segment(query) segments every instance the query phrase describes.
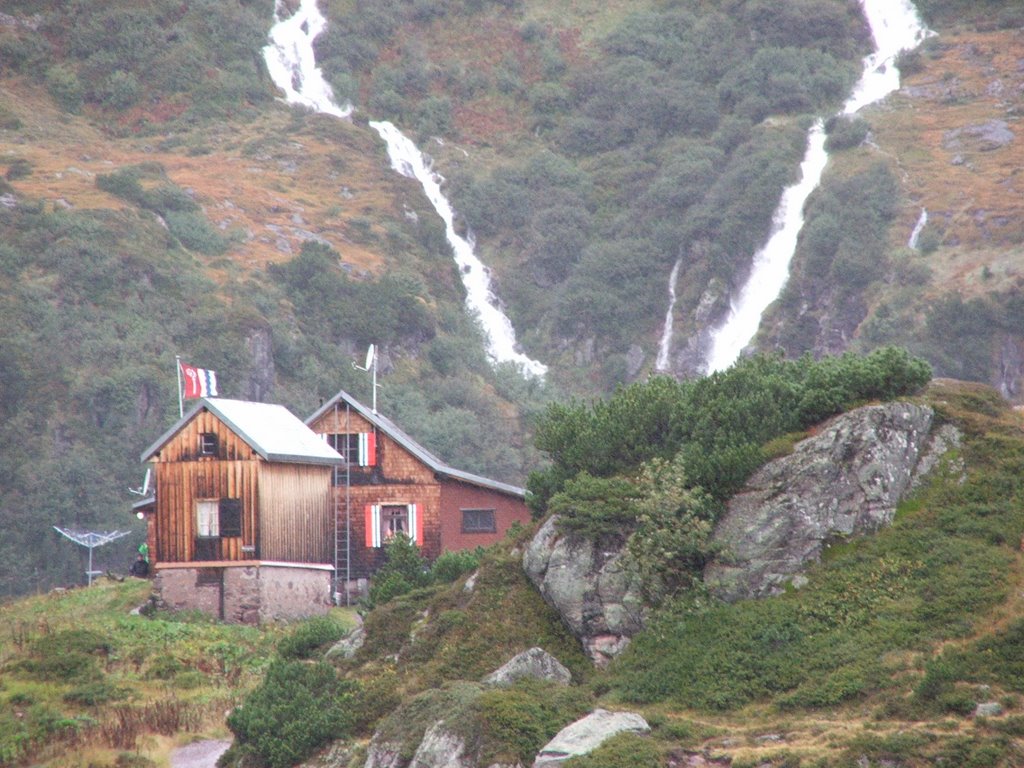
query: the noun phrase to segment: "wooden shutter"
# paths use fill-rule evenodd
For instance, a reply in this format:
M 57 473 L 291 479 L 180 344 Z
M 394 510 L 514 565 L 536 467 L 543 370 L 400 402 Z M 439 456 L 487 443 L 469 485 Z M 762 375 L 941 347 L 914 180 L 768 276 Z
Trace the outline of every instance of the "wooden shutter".
M 358 434 L 358 462 L 359 466 L 376 466 L 377 462 L 376 440 L 376 436 L 375 432 L 369 432 Z
M 221 537 L 238 537 L 242 536 L 242 504 L 241 499 L 235 498 L 222 498 L 219 502 L 219 529 Z
M 408 524 L 408 530 L 410 539 L 414 541 L 418 547 L 423 545 L 423 526 L 421 516 L 421 505 L 414 503 L 407 504 Z
M 380 505 L 367 504 L 365 507 L 365 524 L 366 528 L 365 537 L 366 547 L 371 548 L 378 548 L 382 546 L 381 535 L 381 509 Z

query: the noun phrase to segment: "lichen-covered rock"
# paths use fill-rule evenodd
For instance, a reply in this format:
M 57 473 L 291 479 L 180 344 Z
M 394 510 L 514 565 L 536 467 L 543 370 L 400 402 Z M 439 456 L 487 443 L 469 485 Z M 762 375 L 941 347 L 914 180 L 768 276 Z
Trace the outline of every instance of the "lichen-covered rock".
M 524 553 L 523 564 L 525 572 L 544 598 L 560 615 L 572 633 L 580 640 L 588 654 L 597 664 L 603 664 L 628 644 L 628 639 L 643 628 L 643 606 L 638 578 L 623 565 L 624 541 L 612 546 L 560 532 L 557 527 L 557 516 L 552 516 L 541 527 Z
M 531 678 L 550 681 L 560 684 L 567 685 L 571 682 L 571 672 L 554 657 L 539 647 L 534 647 L 517 655 L 501 667 L 483 679 L 483 683 L 502 686 L 511 685 L 522 678 Z
M 465 756 L 466 745 L 463 739 L 446 728 L 443 721 L 439 721 L 427 730 L 409 765 L 409 768 L 475 768 L 476 761 Z
M 650 731 L 650 726 L 643 717 L 636 713 L 624 712 L 612 712 L 602 709 L 596 709 L 592 713 L 562 729 L 538 754 L 532 768 L 552 768 L 573 757 L 587 754 L 597 748 L 606 740 L 619 733 L 626 732 L 645 733 Z
M 933 435 L 933 410 L 925 406 L 899 402 L 856 409 L 833 420 L 817 435 L 799 443 L 792 454 L 770 462 L 752 476 L 743 491 L 732 498 L 712 537 L 715 544 L 723 548 L 724 555 L 705 568 L 704 580 L 714 595 L 729 601 L 778 593 L 820 555 L 831 540 L 875 531 L 892 521 L 896 506 L 920 477 L 920 470 L 933 468 L 937 456 L 958 440 L 956 433 L 945 429 Z
M 325 654 L 326 659 L 342 658 L 347 659 L 353 658 L 357 652 L 363 645 L 365 641 L 365 631 L 362 625 L 360 624 L 333 645 Z

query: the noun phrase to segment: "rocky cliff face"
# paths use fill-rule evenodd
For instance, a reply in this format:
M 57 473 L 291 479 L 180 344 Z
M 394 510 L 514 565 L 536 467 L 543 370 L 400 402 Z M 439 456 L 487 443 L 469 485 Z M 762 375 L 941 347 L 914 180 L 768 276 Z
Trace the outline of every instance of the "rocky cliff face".
M 934 467 L 939 456 L 960 440 L 953 428 L 935 428 L 932 408 L 905 403 L 863 407 L 834 419 L 821 433 L 798 444 L 792 454 L 766 464 L 730 502 L 715 531 L 713 541 L 724 549 L 724 555 L 705 570 L 705 581 L 713 594 L 727 601 L 778 594 L 788 582 L 799 586 L 802 572 L 834 540 L 875 531 L 891 522 L 897 505 L 908 494 L 922 474 Z
M 524 553 L 523 564 L 525 572 L 547 602 L 555 608 L 574 635 L 581 640 L 588 655 L 598 664 L 603 664 L 623 650 L 631 636 L 643 627 L 643 609 L 638 580 L 623 564 L 624 542 L 595 542 L 559 532 L 555 515 L 545 522 Z
M 950 448 L 959 444 L 959 433 L 951 426 L 936 426 L 932 408 L 903 402 L 859 408 L 832 420 L 818 434 L 797 444 L 792 454 L 767 463 L 729 503 L 712 539 L 725 553 L 706 568 L 704 578 L 712 594 L 727 601 L 777 594 L 788 584 L 800 585 L 806 566 L 818 560 L 831 541 L 875 531 L 891 522 L 897 506 Z M 624 566 L 624 541 L 601 545 L 558 532 L 556 517 L 543 524 L 523 556 L 524 569 L 545 600 L 555 608 L 595 662 L 601 664 L 623 650 L 631 636 L 643 628 L 644 613 L 638 579 Z

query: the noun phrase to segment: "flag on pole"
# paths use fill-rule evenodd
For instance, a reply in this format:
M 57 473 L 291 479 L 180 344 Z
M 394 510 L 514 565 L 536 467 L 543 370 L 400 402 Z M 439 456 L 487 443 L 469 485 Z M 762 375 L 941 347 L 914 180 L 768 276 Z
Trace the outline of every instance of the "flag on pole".
M 217 384 L 215 371 L 195 367 L 179 361 L 180 366 L 184 381 L 183 398 L 218 397 Z

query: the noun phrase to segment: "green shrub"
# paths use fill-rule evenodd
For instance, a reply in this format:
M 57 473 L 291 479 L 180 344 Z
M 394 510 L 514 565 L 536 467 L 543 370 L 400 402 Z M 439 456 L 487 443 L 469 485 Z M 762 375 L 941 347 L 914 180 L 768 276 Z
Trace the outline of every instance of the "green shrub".
M 84 90 L 74 69 L 64 64 L 59 64 L 49 68 L 46 73 L 46 82 L 47 90 L 60 107 L 68 112 L 75 113 L 80 112 L 84 99 Z
M 430 575 L 433 582 L 438 584 L 454 582 L 461 577 L 477 569 L 480 561 L 480 551 L 466 550 L 459 551 L 444 551 L 431 565 Z
M 168 680 L 174 678 L 176 675 L 185 670 L 185 665 L 180 662 L 177 658 L 169 655 L 161 655 L 153 659 L 147 672 L 147 677 L 153 679 Z
M 7 170 L 4 176 L 7 180 L 11 181 L 27 177 L 32 174 L 32 163 L 24 158 L 16 158 L 9 163 Z
M 409 537 L 399 533 L 384 544 L 385 563 L 376 573 L 369 591 L 369 597 L 371 605 L 381 604 L 417 588 L 429 585 L 430 577 L 428 566 L 423 559 L 417 546 Z
M 620 733 L 606 740 L 596 749 L 584 756 L 570 758 L 564 763 L 567 768 L 647 768 L 661 768 L 664 764 L 664 752 L 651 738 L 631 733 Z
M 124 699 L 127 694 L 116 686 L 100 679 L 74 688 L 70 691 L 64 694 L 63 699 L 67 703 L 85 706 L 96 706 Z
M 347 736 L 356 722 L 355 699 L 356 684 L 341 680 L 331 666 L 322 662 L 313 663 L 274 660 L 271 664 L 261 685 L 238 707 L 228 716 L 227 725 L 235 735 L 237 751 L 252 758 L 260 765 L 269 768 L 288 768 L 300 762 L 329 741 Z
M 337 642 L 346 632 L 345 628 L 331 617 L 327 616 L 310 618 L 301 623 L 288 635 L 279 641 L 277 647 L 278 654 L 284 659 L 296 660 L 313 658 L 320 651 L 324 650 L 327 645 Z
M 164 215 L 169 231 L 186 248 L 207 255 L 219 255 L 225 253 L 229 244 L 228 239 L 213 229 L 209 223 L 202 214 L 189 211 L 167 211 Z
M 481 740 L 481 764 L 491 764 L 496 762 L 528 764 L 542 747 L 562 728 L 585 714 L 589 710 L 591 702 L 581 689 L 534 681 L 523 680 L 511 687 L 484 691 L 474 705 L 472 730 Z

